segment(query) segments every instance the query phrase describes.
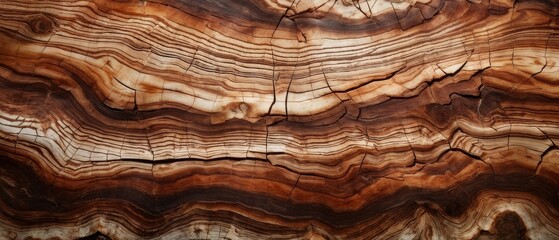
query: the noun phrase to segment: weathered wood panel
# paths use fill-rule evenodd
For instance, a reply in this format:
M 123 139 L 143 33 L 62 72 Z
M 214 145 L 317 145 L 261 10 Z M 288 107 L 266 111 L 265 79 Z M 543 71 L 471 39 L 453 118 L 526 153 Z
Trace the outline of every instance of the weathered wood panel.
M 422 0 L 418 1 L 356 0 L 260 0 L 48 1 L 0 1 L 0 238 L 70 239 L 88 236 L 118 239 L 152 238 L 255 239 L 271 238 L 328 239 L 484 239 L 500 237 L 542 239 L 559 237 L 559 4 L 556 0 L 506 1 Z

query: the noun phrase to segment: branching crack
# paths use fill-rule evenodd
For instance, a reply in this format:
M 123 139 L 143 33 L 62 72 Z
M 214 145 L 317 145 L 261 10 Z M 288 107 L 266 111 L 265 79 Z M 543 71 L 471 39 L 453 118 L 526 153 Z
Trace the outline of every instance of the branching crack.
M 362 9 L 360 3 L 359 5 L 359 0 L 352 0 L 352 2 L 355 8 L 359 10 L 365 17 L 370 18 L 372 17 L 372 15 L 370 7 L 368 3 L 368 0 L 366 0 L 366 2 L 368 6 L 370 15 L 366 15 L 368 14 Z
M 544 131 L 541 128 L 537 127 L 537 129 L 545 135 L 551 143 L 551 145 L 545 150 L 541 153 L 539 162 L 537 164 L 533 174 L 531 178 L 532 179 L 535 177 L 538 171 L 541 167 L 541 165 L 543 162 L 544 157 L 550 152 L 555 149 L 559 149 L 559 148 L 555 143 L 551 137 Z
M 293 6 L 296 1 L 297 0 L 294 0 L 288 8 L 287 7 L 285 11 L 278 21 L 275 27 L 270 40 L 271 43 L 274 37 L 275 33 L 279 27 L 279 24 L 280 26 L 282 19 L 283 21 L 283 18 L 287 17 L 288 12 Z
M 404 64 L 395 71 L 391 73 L 387 76 L 383 78 L 377 79 L 376 78 L 372 79 L 369 80 L 365 82 L 349 88 L 344 90 L 337 90 L 332 92 L 337 93 L 346 93 L 350 91 L 354 90 L 367 85 L 373 82 L 378 81 L 382 81 L 390 79 L 406 68 L 406 64 Z
M 268 110 L 268 115 L 270 115 L 273 107 L 276 102 L 276 82 L 278 78 L 279 80 L 279 73 L 277 78 L 276 80 L 275 73 L 276 61 L 275 59 L 274 46 L 273 42 L 275 34 L 280 25 L 282 20 L 286 17 L 289 11 L 293 6 L 296 1 L 297 0 L 294 0 L 291 4 L 284 12 L 277 22 L 277 23 L 274 29 L 270 38 L 270 44 L 272 56 L 272 76 L 273 96 L 273 100 Z
M 545 60 L 544 64 L 541 69 L 537 72 L 532 74 L 528 79 L 529 81 L 537 75 L 541 73 L 546 68 L 548 63 L 547 58 L 547 51 L 549 42 L 552 35 L 552 33 L 550 33 L 546 42 L 546 45 L 544 53 L 544 60 Z
M 449 148 L 446 152 L 449 151 L 458 151 L 474 159 L 482 162 L 490 167 L 493 174 L 495 174 L 495 172 L 493 166 L 489 163 L 484 160 L 479 156 L 472 153 L 464 150 L 464 149 L 457 147 L 453 147 L 450 142 L 448 142 Z M 460 129 L 459 131 L 461 131 Z
M 331 92 L 333 94 L 341 101 L 339 102 L 343 102 L 345 101 L 341 99 L 338 95 L 338 94 L 333 91 L 329 83 L 328 79 L 325 74 L 322 64 L 321 65 L 321 71 L 325 80 L 327 86 Z
M 303 43 L 304 41 L 306 44 L 307 40 L 307 37 L 305 33 L 300 29 L 298 23 L 297 25 L 296 19 L 291 19 L 293 18 L 288 17 L 288 19 L 292 20 L 295 26 L 296 30 L 300 33 L 301 33 L 301 34 L 304 39 Z M 300 40 L 299 42 L 301 42 Z

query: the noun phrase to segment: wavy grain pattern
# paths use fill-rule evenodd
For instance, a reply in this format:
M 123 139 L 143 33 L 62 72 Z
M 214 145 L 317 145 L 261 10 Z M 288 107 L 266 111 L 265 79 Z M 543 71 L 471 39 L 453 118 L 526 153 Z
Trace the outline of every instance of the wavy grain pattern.
M 0 238 L 7 239 L 138 239 L 553 239 L 559 236 L 559 3 L 555 0 L 354 0 L 193 0 L 114 1 L 110 0 L 59 1 L 17 0 L 0 2 Z

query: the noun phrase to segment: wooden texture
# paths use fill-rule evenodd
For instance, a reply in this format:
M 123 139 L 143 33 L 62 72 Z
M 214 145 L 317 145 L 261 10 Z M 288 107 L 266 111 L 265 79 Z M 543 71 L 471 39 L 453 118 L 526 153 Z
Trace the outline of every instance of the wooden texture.
M 450 239 L 555 239 L 559 237 L 559 6 L 558 0 L 293 0 L 249 0 L 51 1 L 17 0 L 0 2 L 0 239 L 71 239 L 89 236 L 100 239 Z

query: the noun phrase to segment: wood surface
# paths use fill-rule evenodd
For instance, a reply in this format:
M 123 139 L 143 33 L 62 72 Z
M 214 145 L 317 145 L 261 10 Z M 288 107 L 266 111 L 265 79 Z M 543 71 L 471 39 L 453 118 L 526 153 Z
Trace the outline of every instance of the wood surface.
M 76 1 L 0 0 L 0 239 L 269 239 L 559 239 L 559 2 L 555 0 L 197 0 L 156 0 L 142 1 L 88 0 Z

